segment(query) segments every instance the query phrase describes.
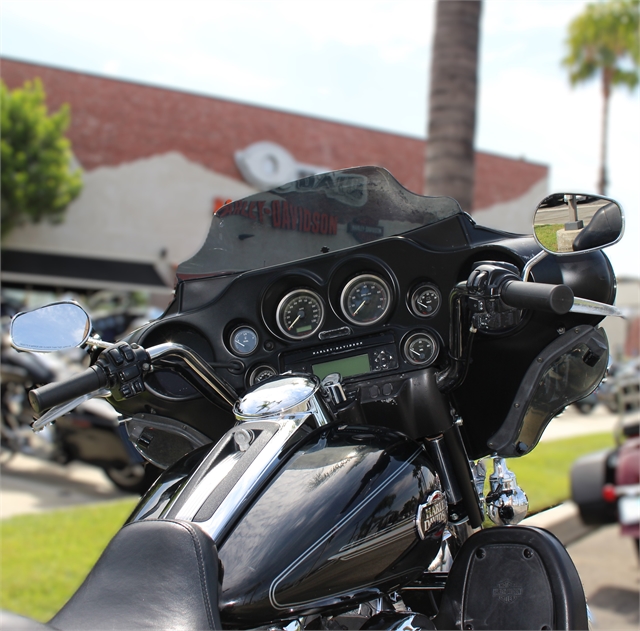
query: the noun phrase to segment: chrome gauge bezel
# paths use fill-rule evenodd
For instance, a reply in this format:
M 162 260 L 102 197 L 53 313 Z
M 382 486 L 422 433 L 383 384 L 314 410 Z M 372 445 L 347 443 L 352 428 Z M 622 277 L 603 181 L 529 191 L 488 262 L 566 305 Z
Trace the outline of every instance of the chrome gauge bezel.
M 439 289 L 435 284 L 427 282 L 421 283 L 412 290 L 409 299 L 409 306 L 414 316 L 421 318 L 432 318 L 438 313 L 442 304 L 442 295 Z M 434 291 L 438 299 L 437 305 L 432 313 L 422 313 L 419 308 L 417 303 L 421 294 L 428 290 Z
M 312 290 L 304 288 L 299 288 L 287 293 L 280 301 L 276 310 L 276 322 L 279 329 L 283 335 L 290 339 L 297 340 L 306 339 L 316 334 L 321 328 L 324 323 L 325 317 L 325 304 L 321 296 L 316 292 Z M 287 329 L 284 321 L 285 313 L 289 305 L 293 300 L 303 296 L 315 300 L 317 304 L 320 314 L 315 323 L 312 324 L 311 330 L 300 335 L 293 334 Z
M 244 357 L 253 354 L 257 349 L 259 345 L 259 337 L 257 331 L 253 327 L 246 325 L 240 325 L 233 329 L 229 337 L 229 346 L 232 352 L 237 356 Z M 251 331 L 255 338 L 255 345 L 249 350 L 241 350 L 236 344 L 235 337 L 239 331 Z
M 426 367 L 430 366 L 437 358 L 439 351 L 439 342 L 436 336 L 431 333 L 424 331 L 417 331 L 407 336 L 402 345 L 402 351 L 406 361 L 415 366 Z M 426 339 L 431 343 L 433 351 L 429 356 L 422 360 L 418 360 L 413 357 L 411 353 L 411 346 L 421 339 Z
M 377 324 L 387 316 L 391 309 L 392 305 L 393 295 L 390 285 L 387 281 L 377 274 L 365 273 L 367 274 L 361 274 L 351 279 L 343 288 L 340 297 L 340 307 L 343 317 L 349 322 L 358 326 L 371 326 Z M 381 312 L 372 319 L 364 321 L 350 314 L 348 306 L 348 302 L 356 289 L 363 284 L 372 282 L 377 283 L 382 289 L 385 295 L 385 303 Z

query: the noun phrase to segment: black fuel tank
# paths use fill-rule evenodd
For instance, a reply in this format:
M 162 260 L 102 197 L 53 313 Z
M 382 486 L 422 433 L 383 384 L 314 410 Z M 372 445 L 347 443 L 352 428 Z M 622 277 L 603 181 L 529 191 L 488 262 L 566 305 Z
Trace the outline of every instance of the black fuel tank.
M 420 575 L 437 554 L 447 518 L 447 506 L 437 477 L 423 448 L 405 436 L 382 428 L 333 426 L 310 436 L 293 454 L 218 548 L 224 570 L 220 606 L 223 624 L 236 628 L 261 625 L 290 614 L 297 616 L 320 611 L 329 607 L 348 609 L 407 583 Z

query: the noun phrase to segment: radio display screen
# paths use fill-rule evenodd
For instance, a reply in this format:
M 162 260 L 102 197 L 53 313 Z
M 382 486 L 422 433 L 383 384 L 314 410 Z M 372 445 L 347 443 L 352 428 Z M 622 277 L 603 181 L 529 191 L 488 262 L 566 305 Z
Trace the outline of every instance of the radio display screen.
M 368 354 L 365 354 L 313 365 L 312 366 L 313 373 L 321 380 L 331 373 L 339 373 L 343 379 L 352 376 L 371 372 Z

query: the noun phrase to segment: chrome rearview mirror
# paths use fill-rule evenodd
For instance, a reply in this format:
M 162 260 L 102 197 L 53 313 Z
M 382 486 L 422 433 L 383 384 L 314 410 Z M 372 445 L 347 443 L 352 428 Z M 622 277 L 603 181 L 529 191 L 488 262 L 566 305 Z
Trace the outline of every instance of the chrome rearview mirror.
M 546 252 L 557 255 L 564 255 L 587 252 L 604 248 L 618 242 L 624 233 L 624 217 L 621 207 L 613 200 L 601 196 L 570 193 L 559 193 L 547 196 L 537 207 L 534 217 L 534 236 L 538 243 Z
M 92 330 L 90 317 L 81 306 L 73 302 L 61 302 L 51 304 L 29 312 L 18 313 L 12 320 L 10 331 L 11 343 L 18 351 L 47 352 L 58 351 L 73 348 L 85 344 Z

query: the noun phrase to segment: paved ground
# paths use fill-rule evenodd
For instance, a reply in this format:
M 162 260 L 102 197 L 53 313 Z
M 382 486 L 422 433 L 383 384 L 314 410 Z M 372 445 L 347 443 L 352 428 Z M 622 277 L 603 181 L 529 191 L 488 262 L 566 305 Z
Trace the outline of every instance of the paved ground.
M 635 549 L 635 542 L 630 538 L 620 536 L 618 525 L 612 525 L 599 529 L 582 539 L 568 546 L 568 550 L 577 568 L 583 583 L 589 606 L 595 618 L 593 628 L 605 630 L 632 629 L 637 631 L 640 627 L 640 576 L 638 555 Z
M 14 515 L 39 512 L 76 505 L 130 497 L 134 497 L 118 490 L 100 469 L 75 462 L 67 466 L 45 462 L 18 454 L 1 467 L 0 508 L 0 519 L 8 518 Z

